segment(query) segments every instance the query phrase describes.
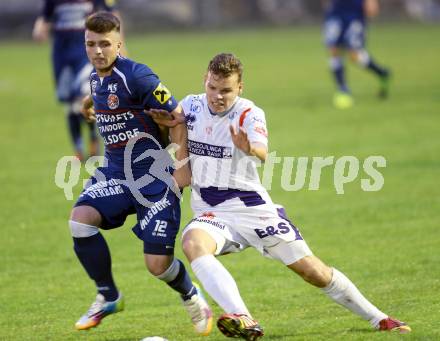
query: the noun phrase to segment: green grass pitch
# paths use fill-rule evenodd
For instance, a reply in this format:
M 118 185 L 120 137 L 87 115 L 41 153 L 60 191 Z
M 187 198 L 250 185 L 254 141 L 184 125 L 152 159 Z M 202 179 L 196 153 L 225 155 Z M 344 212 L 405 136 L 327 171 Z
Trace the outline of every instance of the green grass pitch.
M 362 160 L 371 155 L 384 155 L 388 166 L 381 170 L 385 180 L 383 190 L 376 192 L 362 192 L 360 185 L 362 170 L 356 180 L 346 185 L 344 195 L 337 195 L 333 185 L 333 167 L 324 168 L 319 191 L 283 192 L 280 183 L 281 166 L 276 166 L 271 192 L 274 201 L 283 204 L 316 255 L 347 274 L 366 296 L 382 310 L 409 323 L 413 329 L 413 334 L 402 336 L 373 332 L 368 323 L 332 303 L 319 290 L 307 285 L 277 262 L 265 259 L 252 250 L 220 258 L 236 279 L 250 310 L 265 328 L 266 340 L 439 340 L 440 246 L 439 220 L 440 204 L 439 180 L 440 164 L 440 63 L 439 26 L 403 25 L 372 26 L 368 47 L 378 61 L 392 67 L 393 79 L 390 99 L 382 102 L 376 99 L 377 82 L 374 77 L 351 65 L 348 70 L 348 78 L 357 103 L 351 110 L 339 111 L 331 107 L 333 88 L 318 27 L 287 29 L 246 30 L 217 33 L 150 34 L 128 37 L 128 49 L 132 58 L 150 65 L 178 98 L 190 93 L 202 93 L 202 78 L 209 59 L 218 52 L 232 51 L 241 58 L 245 66 L 245 95 L 265 110 L 268 122 L 271 149 L 279 156 L 335 156 L 352 155 Z M 67 221 L 72 202 L 65 199 L 62 190 L 54 185 L 55 165 L 61 156 L 71 154 L 62 108 L 55 103 L 49 60 L 49 48 L 25 42 L 3 42 L 0 50 L 1 74 L 0 82 L 1 120 L 0 214 L 1 218 L 0 259 L 0 340 L 138 340 L 147 336 L 159 335 L 172 340 L 198 340 L 177 295 L 147 273 L 143 264 L 142 245 L 130 231 L 135 219 L 129 219 L 123 228 L 104 233 L 112 251 L 114 274 L 118 285 L 126 297 L 126 311 L 106 318 L 97 329 L 87 332 L 74 331 L 74 323 L 94 299 L 95 289 L 74 255 Z M 183 206 L 182 226 L 191 216 L 187 196 Z M 215 329 L 207 340 L 223 340 L 221 333 Z M 221 310 L 211 301 L 217 317 Z M 177 256 L 183 257 L 179 246 Z M 83 170 L 81 180 L 88 175 Z M 80 183 L 74 190 L 80 192 Z

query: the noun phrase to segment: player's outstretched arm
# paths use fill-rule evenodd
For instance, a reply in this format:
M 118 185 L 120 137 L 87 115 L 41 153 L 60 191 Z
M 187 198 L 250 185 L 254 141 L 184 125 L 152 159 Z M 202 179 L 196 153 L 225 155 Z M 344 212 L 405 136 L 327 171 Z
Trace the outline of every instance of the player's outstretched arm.
M 164 144 L 165 148 L 166 147 L 168 146 L 170 142 L 169 137 L 169 128 L 161 125 L 159 125 L 159 132 L 161 139 Z
M 187 131 L 185 117 L 181 106 L 180 105 L 171 112 L 161 109 L 151 109 L 145 112 L 151 116 L 156 123 L 160 126 L 169 129 L 171 143 L 178 145 L 178 148 L 175 153 L 176 161 L 176 170 L 173 175 L 179 187 L 183 188 L 190 185 L 191 181 L 191 173 L 189 165 L 189 155 L 187 145 Z
M 237 132 L 234 126 L 230 126 L 230 131 L 233 142 L 235 146 L 247 154 L 251 156 L 256 156 L 260 160 L 264 162 L 267 157 L 267 148 L 264 144 L 260 143 L 250 143 L 248 136 L 245 130 L 241 126 Z
M 88 122 L 92 122 L 96 121 L 95 110 L 94 112 L 93 105 L 93 100 L 91 96 L 92 95 L 88 95 L 84 97 L 82 101 L 82 105 L 81 112 L 85 118 Z
M 153 119 L 158 125 L 170 128 L 176 127 L 176 126 L 185 122 L 185 118 L 182 110 L 179 105 L 174 111 L 170 112 L 163 109 L 149 109 L 146 113 L 153 118 Z
M 188 136 L 185 118 L 184 113 L 182 108 L 179 104 L 178 106 L 171 114 L 174 119 L 179 123 L 170 129 L 170 136 L 171 142 L 178 145 L 175 155 L 177 161 L 176 164 L 176 169 L 173 175 L 179 187 L 183 188 L 191 184 L 191 173 L 189 160 L 188 143 Z
M 41 16 L 36 19 L 36 20 L 34 24 L 32 35 L 33 39 L 38 42 L 43 42 L 47 40 L 48 40 L 51 27 L 51 24 L 45 20 L 42 16 Z

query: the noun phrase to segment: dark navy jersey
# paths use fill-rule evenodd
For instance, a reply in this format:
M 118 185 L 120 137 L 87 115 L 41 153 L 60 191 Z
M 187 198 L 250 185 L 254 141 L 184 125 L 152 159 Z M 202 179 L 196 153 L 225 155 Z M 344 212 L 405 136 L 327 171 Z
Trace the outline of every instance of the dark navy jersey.
M 114 0 L 45 0 L 41 15 L 44 17 L 45 21 L 52 23 L 52 30 L 55 41 L 78 41 L 79 44 L 84 44 L 85 19 L 92 13 L 101 10 L 110 11 L 114 9 Z
M 364 20 L 364 0 L 330 0 L 329 8 L 327 9 L 326 16 L 329 17 L 338 17 L 346 21 L 355 20 Z
M 134 145 L 130 161 L 133 161 L 146 151 L 151 155 L 136 162 L 131 162 L 131 167 L 135 178 L 139 178 L 148 172 L 154 162 L 156 166 L 161 163 L 155 163 L 160 155 L 161 141 L 159 135 L 159 129 L 156 123 L 143 111 L 152 108 L 173 111 L 177 106 L 177 102 L 166 87 L 161 83 L 157 75 L 147 66 L 119 56 L 116 60 L 110 76 L 99 77 L 96 71 L 92 71 L 90 79 L 91 92 L 95 109 L 97 126 L 105 145 L 105 155 L 108 161 L 108 166 L 118 174 L 123 174 L 124 168 L 124 151 L 129 139 L 136 138 L 139 133 L 147 133 L 155 139 L 147 138 L 138 139 Z M 171 172 L 170 168 L 162 171 Z

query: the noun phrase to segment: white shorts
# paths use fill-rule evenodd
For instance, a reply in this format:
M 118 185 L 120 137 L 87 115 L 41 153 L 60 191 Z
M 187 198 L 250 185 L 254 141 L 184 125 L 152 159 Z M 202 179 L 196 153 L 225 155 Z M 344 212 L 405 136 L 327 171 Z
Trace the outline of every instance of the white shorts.
M 182 236 L 191 229 L 201 229 L 207 232 L 216 242 L 217 246 L 215 255 L 220 255 L 235 252 L 239 252 L 248 247 L 254 247 L 265 256 L 279 260 L 286 265 L 292 264 L 306 256 L 312 255 L 311 251 L 298 230 L 289 220 L 282 206 L 270 204 L 266 204 L 252 207 L 244 207 L 239 210 L 236 209 L 232 211 L 218 210 L 214 207 L 208 211 L 198 214 L 188 223 L 183 232 Z

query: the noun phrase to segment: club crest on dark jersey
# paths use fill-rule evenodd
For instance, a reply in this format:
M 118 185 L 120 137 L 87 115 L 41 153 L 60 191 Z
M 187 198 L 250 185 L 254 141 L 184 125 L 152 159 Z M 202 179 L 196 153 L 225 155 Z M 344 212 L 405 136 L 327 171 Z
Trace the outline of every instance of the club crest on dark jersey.
M 109 94 L 107 101 L 107 104 L 109 108 L 113 110 L 114 109 L 118 108 L 119 104 L 119 99 L 117 95 L 113 94 Z

